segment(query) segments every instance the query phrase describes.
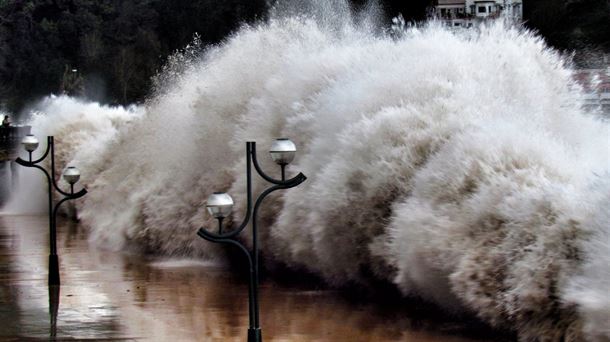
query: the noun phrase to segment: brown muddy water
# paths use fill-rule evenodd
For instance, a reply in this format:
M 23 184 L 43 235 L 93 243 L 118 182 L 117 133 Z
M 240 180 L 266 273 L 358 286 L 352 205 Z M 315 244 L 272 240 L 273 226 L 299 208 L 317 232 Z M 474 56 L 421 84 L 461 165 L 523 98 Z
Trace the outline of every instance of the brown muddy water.
M 48 230 L 45 216 L 0 216 L 0 341 L 89 339 L 94 340 L 193 341 L 245 341 L 248 323 L 247 284 L 242 276 L 229 267 L 193 260 L 162 260 L 99 249 L 88 242 L 86 230 L 71 222 L 59 223 L 58 240 L 62 286 L 58 289 L 47 287 Z M 508 341 L 507 337 L 496 336 L 480 324 L 426 314 L 418 315 L 418 310 L 404 310 L 401 305 L 389 305 L 372 302 L 363 303 L 334 290 L 319 290 L 320 286 L 294 286 L 267 280 L 262 281 L 260 292 L 263 341 L 384 341 L 435 342 Z

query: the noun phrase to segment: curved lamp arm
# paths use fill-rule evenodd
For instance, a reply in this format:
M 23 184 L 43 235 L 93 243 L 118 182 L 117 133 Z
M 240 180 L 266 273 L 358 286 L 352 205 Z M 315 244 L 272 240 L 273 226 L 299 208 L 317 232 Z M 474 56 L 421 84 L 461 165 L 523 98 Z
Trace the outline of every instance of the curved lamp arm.
M 245 247 L 245 246 L 238 242 L 238 241 L 227 238 L 222 237 L 217 234 L 211 233 L 204 229 L 205 228 L 200 228 L 197 233 L 200 237 L 208 241 L 212 242 L 230 244 L 236 246 L 245 253 L 247 257 L 249 262 L 250 270 L 254 269 L 253 268 L 253 263 L 252 258 L 249 252 Z
M 61 194 L 72 199 L 83 197 L 87 192 L 85 188 L 76 193 L 69 193 L 62 190 L 58 185 L 55 179 L 54 160 L 54 136 L 47 136 L 47 147 L 43 155 L 38 159 L 34 161 L 26 161 L 19 157 L 14 161 L 18 164 L 27 167 L 33 167 L 42 170 L 45 174 L 50 182 L 57 191 Z M 38 165 L 41 162 L 50 154 L 51 153 L 52 162 L 50 175 L 45 169 Z
M 38 165 L 35 165 L 41 162 L 41 161 L 45 159 L 49 152 L 49 151 L 48 147 L 47 150 L 41 158 L 35 161 L 26 161 L 19 157 L 15 160 L 15 162 L 23 166 L 28 167 L 34 167 Z
M 19 158 L 15 161 L 22 166 L 31 167 L 41 170 L 45 175 L 50 183 L 53 184 L 60 193 L 65 196 L 65 200 L 77 199 L 86 195 L 88 192 L 85 187 L 79 191 L 75 193 L 69 193 L 65 192 L 58 188 L 55 182 L 51 182 L 51 177 L 47 171 L 47 170 L 33 162 L 28 162 Z M 61 203 L 61 202 L 57 204 L 59 205 Z
M 301 177 L 298 176 L 290 180 L 289 184 L 285 184 L 275 185 L 267 189 L 259 195 L 254 207 L 255 212 L 262 202 L 265 197 L 272 192 L 277 190 L 290 188 L 295 187 L 305 181 L 306 177 L 300 173 Z M 233 238 L 239 234 L 243 229 L 246 226 L 244 225 L 238 228 L 227 233 L 217 234 L 201 228 L 198 233 L 202 237 L 206 239 L 229 239 Z M 251 211 L 249 207 L 248 213 Z M 203 233 L 206 237 L 202 236 Z M 245 222 L 247 225 L 247 220 Z
M 32 167 L 40 170 L 44 173 L 48 180 L 49 184 L 52 184 L 51 177 L 47 171 L 47 170 L 36 164 L 40 161 L 34 162 L 29 162 L 24 160 L 20 158 L 18 158 L 14 161 L 18 164 L 27 167 Z
M 215 237 L 217 235 L 208 232 L 204 228 L 200 228 L 197 234 L 202 238 L 208 241 L 212 242 L 228 244 L 238 247 L 246 256 L 248 261 L 249 269 L 250 274 L 251 274 L 249 286 L 249 299 L 250 303 L 249 308 L 249 316 L 250 328 L 254 328 L 253 324 L 256 319 L 256 315 L 255 310 L 252 304 L 253 298 L 256 296 L 255 291 L 255 284 L 252 275 L 255 271 L 255 267 L 252 255 L 244 245 L 237 241 L 232 239 L 219 238 Z
M 200 231 L 203 231 L 209 238 L 218 239 L 229 239 L 233 238 L 243 231 L 249 222 L 252 211 L 251 202 L 252 197 L 251 180 L 251 164 L 253 163 L 255 168 L 261 177 L 275 185 L 268 189 L 260 195 L 255 205 L 256 209 L 262 201 L 269 193 L 279 189 L 286 189 L 294 187 L 304 182 L 307 178 L 303 173 L 299 173 L 297 176 L 285 181 L 276 180 L 264 173 L 257 162 L 255 142 L 247 142 L 246 145 L 247 167 L 247 206 L 246 215 L 244 219 L 237 228 L 225 233 L 218 234 L 210 232 L 202 228 Z
M 79 191 L 75 193 L 69 193 L 64 191 L 60 189 L 56 183 L 57 182 L 53 182 L 53 184 L 56 190 L 63 195 L 70 198 L 67 199 L 74 199 L 79 198 L 84 196 L 87 192 L 86 188 L 84 188 Z
M 263 172 L 258 165 L 256 158 L 256 153 L 255 142 L 247 142 L 246 146 L 247 164 L 247 206 L 245 218 L 238 226 L 238 227 L 226 233 L 219 234 L 208 232 L 209 236 L 218 239 L 227 239 L 235 237 L 244 230 L 249 222 L 252 211 L 251 166 L 252 162 L 260 176 L 274 184 L 276 184 L 270 192 L 280 189 L 286 189 L 294 187 L 304 182 L 307 178 L 303 173 L 299 173 L 297 176 L 285 181 L 276 180 L 270 177 Z M 266 196 L 266 195 L 261 194 L 258 199 L 260 200 Z
M 59 208 L 61 204 L 71 199 L 67 197 L 65 197 L 57 203 L 54 208 L 53 215 L 55 215 L 56 217 Z
M 78 192 L 74 193 L 69 193 L 61 190 L 51 175 L 41 166 L 37 165 L 41 160 L 30 162 L 24 160 L 20 158 L 18 158 L 14 161 L 18 164 L 27 167 L 31 167 L 36 168 L 42 170 L 55 189 L 64 196 L 69 197 L 68 199 L 74 199 L 82 197 L 87 193 L 87 190 L 84 188 Z M 48 150 L 44 155 L 48 154 Z
M 24 160 L 19 157 L 14 161 L 18 164 L 27 167 L 34 167 L 36 163 L 27 161 Z
M 48 155 L 50 151 L 53 144 L 53 137 L 49 136 L 47 138 L 47 145 L 46 149 L 44 153 L 39 159 L 32 161 L 28 161 L 24 160 L 19 157 L 15 160 L 18 164 L 23 165 L 21 166 L 31 167 L 35 164 L 37 164 L 44 160 Z
M 244 218 L 237 228 L 232 231 L 228 233 L 222 234 L 216 234 L 210 233 L 216 239 L 224 239 L 233 237 L 237 235 L 244 230 L 249 222 L 252 210 L 252 201 L 251 172 L 251 159 L 252 143 L 247 141 L 246 148 L 246 155 L 247 159 L 246 164 L 247 168 L 246 172 L 247 176 L 247 204 L 246 213 Z M 201 230 L 205 231 L 203 228 Z

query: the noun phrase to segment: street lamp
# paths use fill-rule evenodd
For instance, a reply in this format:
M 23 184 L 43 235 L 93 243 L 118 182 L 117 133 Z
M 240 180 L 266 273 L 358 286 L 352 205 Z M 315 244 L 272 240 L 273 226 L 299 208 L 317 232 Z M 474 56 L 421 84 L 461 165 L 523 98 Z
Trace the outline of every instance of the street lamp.
M 270 149 L 271 159 L 281 166 L 281 171 L 282 181 L 286 180 L 285 179 L 285 169 L 286 165 L 293 161 L 296 154 L 296 146 L 293 142 L 286 138 L 280 138 L 275 140 Z
M 70 184 L 71 189 L 71 193 L 75 192 L 73 188 L 75 183 L 79 181 L 80 177 L 80 172 L 77 168 L 73 166 L 69 166 L 63 173 L 63 177 L 66 182 Z
M 32 153 L 38 148 L 39 143 L 35 136 L 28 134 L 22 141 L 22 145 L 29 155 L 28 162 L 18 157 L 15 162 L 26 167 L 31 167 L 39 169 L 46 175 L 48 183 L 48 196 L 49 216 L 50 238 L 49 273 L 48 285 L 60 285 L 59 266 L 58 261 L 56 237 L 56 215 L 61 204 L 68 200 L 76 199 L 82 197 L 87 193 L 87 189 L 82 189 L 78 192 L 74 193 L 74 185 L 80 178 L 80 173 L 78 169 L 72 166 L 68 167 L 63 174 L 64 180 L 70 184 L 70 192 L 65 192 L 57 185 L 55 177 L 54 136 L 47 136 L 47 148 L 42 157 L 36 160 L 32 160 Z M 38 164 L 44 160 L 50 153 L 51 159 L 51 174 L 47 170 Z M 53 206 L 52 187 L 64 197 Z
M 38 148 L 39 144 L 38 140 L 34 135 L 30 134 L 29 134 L 24 137 L 22 141 L 22 145 L 23 145 L 25 150 L 29 153 L 29 158 L 31 162 L 32 156 L 32 152 L 36 150 Z
M 264 173 L 258 163 L 256 153 L 256 142 L 246 142 L 246 156 L 247 162 L 246 166 L 247 186 L 247 208 L 244 220 L 235 228 L 223 234 L 222 220 L 231 214 L 233 203 L 232 197 L 225 193 L 214 193 L 208 198 L 206 206 L 210 214 L 218 220 L 218 234 L 210 232 L 201 227 L 197 233 L 200 237 L 208 241 L 229 244 L 236 246 L 245 253 L 249 264 L 249 317 L 248 342 L 262 342 L 262 337 L 259 316 L 258 292 L 259 274 L 259 260 L 257 226 L 257 212 L 264 198 L 273 191 L 295 187 L 305 181 L 306 177 L 301 173 L 289 180 L 285 180 L 285 166 L 293 160 L 296 152 L 296 146 L 289 139 L 277 139 L 269 151 L 273 160 L 281 166 L 282 172 L 282 180 L 277 180 Z M 273 184 L 259 195 L 254 204 L 253 210 L 251 170 L 252 163 L 260 177 Z M 236 238 L 248 223 L 252 216 L 252 251 L 250 251 L 241 243 Z
M 232 198 L 227 193 L 216 192 L 208 197 L 206 207 L 209 213 L 215 218 L 219 220 L 219 234 L 223 233 L 222 232 L 222 220 L 226 217 L 230 215 L 234 203 Z

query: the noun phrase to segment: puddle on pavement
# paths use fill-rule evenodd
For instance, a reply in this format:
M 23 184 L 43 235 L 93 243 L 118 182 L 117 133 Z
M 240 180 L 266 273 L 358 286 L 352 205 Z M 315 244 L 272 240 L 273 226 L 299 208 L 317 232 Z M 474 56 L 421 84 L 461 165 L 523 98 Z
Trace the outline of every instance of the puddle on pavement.
M 0 327 L 0 339 L 9 340 L 61 338 L 164 341 L 245 341 L 248 323 L 247 284 L 229 267 L 205 261 L 191 260 L 152 260 L 139 256 L 101 250 L 89 244 L 85 230 L 70 222 L 60 224 L 58 239 L 62 287 L 49 289 L 47 281 L 48 234 L 45 216 L 0 216 L 0 321 L 9 323 Z M 499 337 L 489 337 L 458 321 L 433 321 L 396 308 L 388 309 L 376 303 L 358 304 L 335 291 L 289 286 L 266 280 L 261 284 L 261 320 L 264 341 L 376 341 L 443 342 L 498 341 Z

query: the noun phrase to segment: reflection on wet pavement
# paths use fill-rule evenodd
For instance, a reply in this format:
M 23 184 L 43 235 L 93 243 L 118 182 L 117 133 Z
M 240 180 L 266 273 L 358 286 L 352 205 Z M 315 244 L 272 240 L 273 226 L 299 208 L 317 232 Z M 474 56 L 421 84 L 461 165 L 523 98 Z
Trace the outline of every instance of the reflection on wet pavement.
M 153 260 L 140 256 L 101 250 L 89 244 L 85 230 L 73 223 L 60 222 L 58 240 L 62 287 L 47 287 L 47 268 L 48 246 L 47 219 L 43 216 L 0 216 L 0 340 L 46 339 L 143 340 L 166 341 L 245 341 L 248 322 L 247 299 L 247 284 L 229 268 L 202 261 L 171 261 Z M 373 304 L 354 304 L 334 292 L 290 287 L 266 281 L 261 284 L 261 315 L 264 341 L 416 341 L 421 342 L 496 341 L 500 338 L 475 339 L 447 336 L 468 327 L 453 327 L 456 323 L 431 323 L 409 317 L 408 313 L 384 308 Z

